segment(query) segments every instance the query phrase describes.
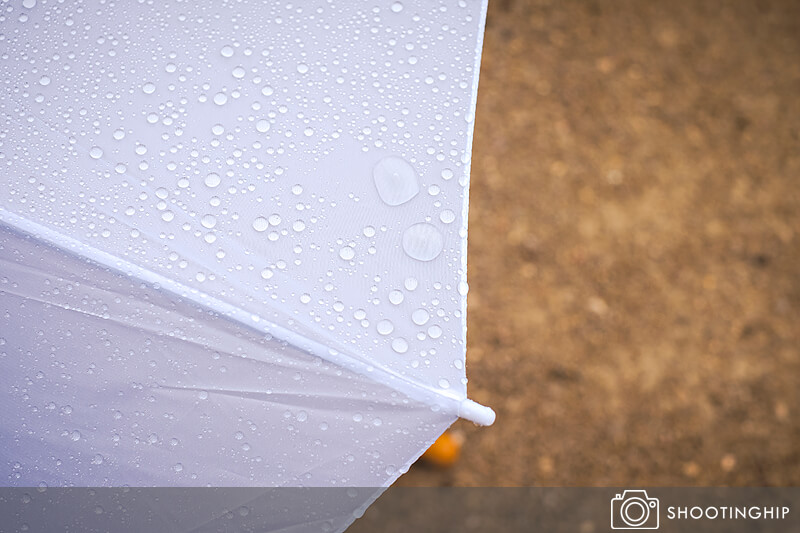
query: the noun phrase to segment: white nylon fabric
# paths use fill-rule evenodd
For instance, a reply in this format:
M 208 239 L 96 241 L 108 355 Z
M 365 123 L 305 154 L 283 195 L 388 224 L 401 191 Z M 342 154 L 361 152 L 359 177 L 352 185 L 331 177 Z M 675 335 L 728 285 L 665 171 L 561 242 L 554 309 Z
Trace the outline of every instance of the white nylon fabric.
M 0 420 L 2 484 L 15 486 L 388 486 L 455 420 L 466 397 L 466 222 L 472 125 L 486 1 L 414 0 L 369 2 L 329 0 L 286 2 L 200 0 L 155 2 L 26 0 L 4 3 L 0 21 L 0 225 Z

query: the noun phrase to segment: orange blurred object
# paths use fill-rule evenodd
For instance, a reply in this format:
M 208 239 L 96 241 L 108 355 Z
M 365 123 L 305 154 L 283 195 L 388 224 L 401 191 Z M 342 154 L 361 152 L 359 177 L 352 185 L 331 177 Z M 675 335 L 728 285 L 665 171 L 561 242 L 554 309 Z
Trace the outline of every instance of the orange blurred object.
M 450 467 L 458 460 L 463 441 L 463 436 L 459 433 L 452 433 L 446 430 L 422 456 L 422 459 L 431 464 L 441 467 Z

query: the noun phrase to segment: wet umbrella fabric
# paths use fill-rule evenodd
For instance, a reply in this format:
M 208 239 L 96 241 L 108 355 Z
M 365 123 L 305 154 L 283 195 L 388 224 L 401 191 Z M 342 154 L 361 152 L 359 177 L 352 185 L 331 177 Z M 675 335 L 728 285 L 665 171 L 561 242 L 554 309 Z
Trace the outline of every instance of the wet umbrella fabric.
M 472 127 L 485 6 L 483 2 L 226 2 L 92 4 L 26 0 L 7 9 L 0 20 L 5 52 L 0 61 L 3 134 L 0 140 L 0 378 L 2 394 L 0 463 L 6 486 L 388 486 L 459 416 L 490 425 L 495 414 L 465 397 L 466 221 Z M 329 520 L 330 527 L 345 527 L 347 520 Z

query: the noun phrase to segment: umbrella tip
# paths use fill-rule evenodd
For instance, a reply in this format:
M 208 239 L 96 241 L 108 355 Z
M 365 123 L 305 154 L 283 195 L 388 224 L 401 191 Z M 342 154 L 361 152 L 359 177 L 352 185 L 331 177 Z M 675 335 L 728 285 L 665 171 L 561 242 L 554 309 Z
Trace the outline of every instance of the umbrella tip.
M 481 405 L 469 399 L 464 399 L 459 406 L 458 416 L 481 426 L 489 426 L 494 423 L 496 416 L 494 410 L 489 407 Z

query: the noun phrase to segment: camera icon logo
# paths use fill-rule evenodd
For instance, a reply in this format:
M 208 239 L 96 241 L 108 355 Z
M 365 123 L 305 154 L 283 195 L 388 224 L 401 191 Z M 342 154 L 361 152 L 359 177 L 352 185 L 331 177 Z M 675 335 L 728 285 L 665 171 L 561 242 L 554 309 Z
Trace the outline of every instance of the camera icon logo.
M 626 490 L 621 494 L 616 494 L 611 501 L 611 529 L 659 529 L 659 500 L 655 498 L 649 498 L 645 490 Z

